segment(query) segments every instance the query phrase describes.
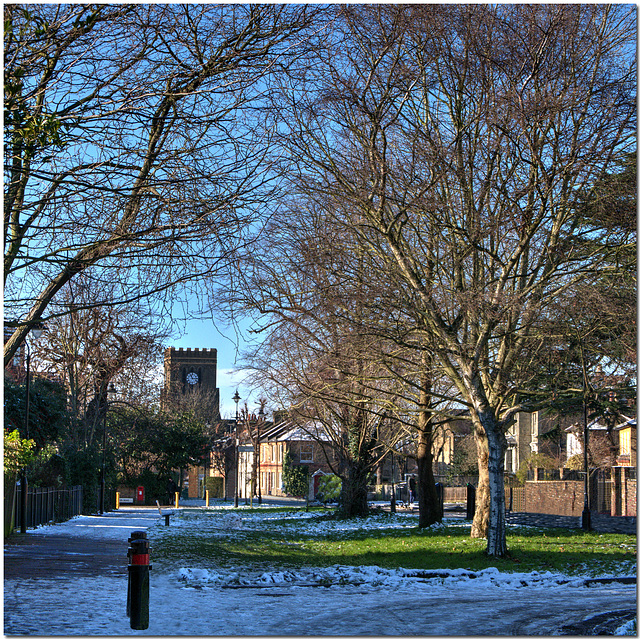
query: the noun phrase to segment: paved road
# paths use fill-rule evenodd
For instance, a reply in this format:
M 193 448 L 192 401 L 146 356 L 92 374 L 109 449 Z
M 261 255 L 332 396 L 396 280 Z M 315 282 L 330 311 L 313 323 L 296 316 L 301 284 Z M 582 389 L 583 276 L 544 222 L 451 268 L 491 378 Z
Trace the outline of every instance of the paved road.
M 64 523 L 29 531 L 26 535 L 14 534 L 4 543 L 4 580 L 21 578 L 100 576 L 121 574 L 126 576 L 128 540 L 131 531 L 145 529 L 159 520 L 158 509 L 147 508 L 116 511 L 99 516 L 77 518 Z
M 126 602 L 127 540 L 132 531 L 159 524 L 158 510 L 128 508 L 101 516 L 83 517 L 40 531 L 14 536 L 5 546 L 4 631 L 6 635 L 82 635 L 86 636 L 135 635 L 214 635 L 233 636 L 266 635 L 284 636 L 411 635 L 569 635 L 607 634 L 637 613 L 635 584 L 607 583 L 588 588 L 555 588 L 548 592 L 532 587 L 513 590 L 450 587 L 395 590 L 336 586 L 326 589 L 279 586 L 261 589 L 199 589 L 179 587 L 173 574 L 152 571 L 150 606 L 151 624 L 147 631 L 131 631 L 124 610 Z

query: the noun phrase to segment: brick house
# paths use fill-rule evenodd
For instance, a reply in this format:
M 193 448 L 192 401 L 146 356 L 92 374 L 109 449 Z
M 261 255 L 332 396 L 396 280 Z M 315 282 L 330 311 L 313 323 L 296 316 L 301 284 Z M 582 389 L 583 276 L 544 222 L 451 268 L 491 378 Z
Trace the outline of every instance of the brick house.
M 284 496 L 282 475 L 285 454 L 289 451 L 293 464 L 306 466 L 311 479 L 309 496 L 312 500 L 317 492 L 319 477 L 323 474 L 328 474 L 332 472 L 328 460 L 335 462 L 335 455 L 329 438 L 319 422 L 308 422 L 302 426 L 286 418 L 275 423 L 262 434 L 260 440 L 260 474 L 261 490 L 263 495 Z
M 261 423 L 260 434 L 260 465 L 259 472 L 260 492 L 261 496 L 285 496 L 283 488 L 283 467 L 285 454 L 289 452 L 295 465 L 303 465 L 309 469 L 310 485 L 309 498 L 314 498 L 318 488 L 319 477 L 332 472 L 327 460 L 327 454 L 332 461 L 335 459 L 330 440 L 319 423 L 313 422 L 302 425 L 276 415 L 276 422 L 265 421 Z M 252 443 L 245 431 L 238 442 L 237 461 L 238 497 L 245 500 L 251 498 L 251 473 L 253 468 L 255 451 Z M 234 499 L 236 472 L 235 463 L 235 441 L 233 437 L 226 444 L 213 451 L 212 456 L 224 456 L 226 469 L 225 486 L 225 499 Z M 210 476 L 223 476 L 219 470 L 222 460 L 215 460 L 210 465 Z M 258 493 L 257 487 L 254 496 Z

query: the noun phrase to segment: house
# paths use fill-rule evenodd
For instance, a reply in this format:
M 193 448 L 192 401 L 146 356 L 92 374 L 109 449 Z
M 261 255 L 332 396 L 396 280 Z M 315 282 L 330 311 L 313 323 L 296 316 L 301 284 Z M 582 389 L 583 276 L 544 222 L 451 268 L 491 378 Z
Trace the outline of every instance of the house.
M 318 489 L 319 478 L 324 474 L 333 473 L 326 458 L 334 459 L 330 439 L 319 422 L 309 422 L 303 425 L 276 415 L 276 422 L 261 421 L 258 434 L 258 421 L 253 419 L 249 422 L 254 436 L 254 441 L 259 438 L 260 453 L 259 458 L 259 485 L 252 490 L 252 473 L 254 465 L 255 447 L 245 429 L 238 440 L 237 451 L 237 473 L 235 464 L 236 458 L 235 438 L 227 438 L 214 448 L 208 473 L 212 477 L 223 477 L 225 499 L 234 499 L 237 479 L 237 498 L 247 500 L 258 495 L 267 496 L 284 496 L 283 471 L 285 455 L 289 453 L 295 465 L 304 465 L 309 469 L 310 485 L 309 499 L 314 499 Z
M 568 460 L 574 456 L 583 454 L 584 426 L 579 423 L 575 423 L 565 429 L 567 442 L 566 447 L 566 459 Z M 590 449 L 596 441 L 600 442 L 606 437 L 608 429 L 606 425 L 596 420 L 588 423 L 587 427 L 589 431 L 590 443 Z
M 539 435 L 539 410 L 531 413 L 522 411 L 516 414 L 514 421 L 506 433 L 507 445 L 507 450 L 505 454 L 505 472 L 510 473 L 516 473 L 519 469 L 533 453 L 538 453 L 540 448 Z
M 636 418 L 621 416 L 617 419 L 621 422 L 615 426 L 605 423 L 600 417 L 588 423 L 589 437 L 589 449 L 596 465 L 601 467 L 622 466 L 635 466 L 637 458 L 636 451 L 637 444 L 636 425 Z M 583 454 L 584 427 L 577 423 L 565 429 L 567 436 L 567 460 L 573 456 Z
M 335 457 L 331 441 L 321 423 L 316 421 L 310 421 L 302 425 L 285 418 L 266 430 L 260 437 L 260 486 L 263 495 L 281 496 L 285 494 L 283 488 L 283 468 L 285 453 L 289 453 L 294 464 L 307 466 L 309 473 L 309 477 L 314 479 L 310 482 L 309 498 L 314 499 L 318 489 L 319 478 L 324 474 L 332 473 L 329 463 L 335 461 Z

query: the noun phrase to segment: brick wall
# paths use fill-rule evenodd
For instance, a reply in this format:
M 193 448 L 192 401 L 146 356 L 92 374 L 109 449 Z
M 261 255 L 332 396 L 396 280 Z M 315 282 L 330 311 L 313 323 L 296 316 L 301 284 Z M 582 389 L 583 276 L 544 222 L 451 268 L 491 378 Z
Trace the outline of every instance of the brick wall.
M 555 515 L 576 516 L 581 516 L 584 505 L 584 484 L 580 481 L 564 481 L 527 481 L 524 488 L 525 498 L 525 511 L 531 513 L 539 513 Z M 621 516 L 636 516 L 637 510 L 637 488 L 635 479 L 626 479 L 624 488 L 621 492 L 622 505 L 618 509 L 612 508 L 612 515 Z M 612 487 L 613 490 L 621 490 L 620 486 Z M 612 504 L 615 504 L 615 497 L 612 497 Z M 590 508 L 595 512 L 593 503 Z M 514 511 L 518 510 L 514 503 Z
M 584 498 L 583 483 L 578 481 L 541 481 L 537 482 L 525 482 L 525 500 L 527 512 L 572 516 L 581 516 L 584 504 Z
M 628 480 L 627 485 L 626 506 L 627 506 L 625 515 L 630 516 L 637 516 L 637 480 Z

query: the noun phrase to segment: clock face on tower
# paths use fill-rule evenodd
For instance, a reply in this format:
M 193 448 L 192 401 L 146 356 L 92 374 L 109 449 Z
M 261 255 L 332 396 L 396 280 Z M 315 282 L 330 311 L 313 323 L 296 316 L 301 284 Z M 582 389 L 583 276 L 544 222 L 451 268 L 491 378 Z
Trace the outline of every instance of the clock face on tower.
M 197 373 L 193 372 L 191 372 L 186 375 L 186 380 L 190 385 L 194 385 L 198 383 L 199 379 Z

